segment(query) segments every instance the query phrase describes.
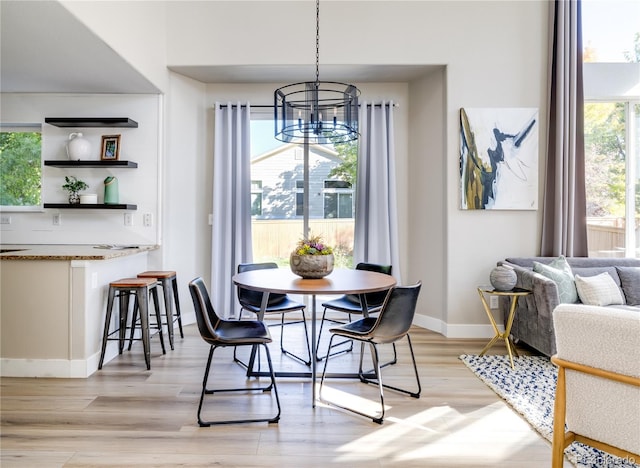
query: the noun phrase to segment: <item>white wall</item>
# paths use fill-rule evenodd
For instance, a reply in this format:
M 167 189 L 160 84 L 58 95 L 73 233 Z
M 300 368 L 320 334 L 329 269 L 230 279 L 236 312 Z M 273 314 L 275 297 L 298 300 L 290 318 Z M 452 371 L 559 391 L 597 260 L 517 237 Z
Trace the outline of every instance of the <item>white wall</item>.
M 120 203 L 137 204 L 137 211 L 114 210 L 44 209 L 39 212 L 11 212 L 11 224 L 0 225 L 3 243 L 26 244 L 113 244 L 157 244 L 159 239 L 157 220 L 159 213 L 159 139 L 160 97 L 153 95 L 72 95 L 50 94 L 0 94 L 3 123 L 42 123 L 42 160 L 68 160 L 66 145 L 70 132 L 81 132 L 91 144 L 93 155 L 91 159 L 100 160 L 101 135 L 121 134 L 121 146 L 119 159 L 138 162 L 138 169 L 71 168 L 43 167 L 42 180 L 42 198 L 45 203 L 68 203 L 67 193 L 61 188 L 67 175 L 74 175 L 88 183 L 90 187 L 83 193 L 97 193 L 99 203 L 103 203 L 104 179 L 108 176 L 117 176 Z M 138 122 L 139 128 L 61 128 L 44 123 L 45 117 L 128 117 Z M 148 227 L 143 225 L 143 213 L 152 213 L 153 225 Z M 124 226 L 124 212 L 133 215 L 133 226 Z M 53 225 L 53 213 L 60 213 L 62 222 L 58 227 Z
M 507 256 L 532 255 L 539 251 L 539 211 L 463 211 L 459 209 L 459 111 L 461 107 L 538 107 L 542 116 L 546 115 L 546 71 L 548 2 L 423 1 L 328 1 L 321 4 L 321 64 L 369 64 L 446 65 L 445 84 L 435 80 L 434 85 L 444 96 L 443 124 L 435 114 L 421 116 L 416 110 L 410 114 L 417 119 L 406 124 L 407 138 L 397 137 L 395 142 L 405 147 L 399 150 L 399 186 L 409 190 L 401 209 L 402 252 L 406 265 L 403 274 L 406 282 L 421 279 L 426 283 L 419 310 L 428 325 L 450 336 L 490 335 L 491 331 L 477 295 L 476 286 L 487 282 L 489 273 L 495 262 Z M 314 14 L 312 2 L 215 2 L 171 3 L 168 16 L 171 20 L 167 49 L 169 65 L 301 65 L 314 63 Z M 406 102 L 400 108 L 402 113 L 428 103 L 430 112 L 441 112 L 424 100 L 429 98 L 428 85 L 413 84 Z M 422 242 L 437 241 L 430 248 L 431 254 L 417 264 L 415 251 Z M 424 162 L 425 151 L 435 160 L 433 166 L 444 171 L 433 174 Z M 264 97 L 258 92 L 244 97 L 254 103 L 264 103 Z M 544 155 L 545 125 L 542 121 L 540 131 L 540 154 Z M 427 126 L 434 120 L 442 132 L 421 130 L 420 124 Z M 285 21 L 288 27 L 265 30 L 264 25 L 278 25 Z M 440 201 L 434 196 L 434 186 L 442 189 Z M 544 156 L 540 156 L 540 175 L 544 170 Z M 541 203 L 543 180 L 541 176 L 539 185 Z M 243 98 L 237 92 L 232 99 Z
M 404 82 L 396 122 L 399 186 L 402 190 L 400 215 L 404 281 L 422 279 L 425 284 L 419 308 L 420 320 L 450 336 L 476 336 L 492 334 L 474 288 L 485 282 L 494 263 L 506 256 L 533 255 L 539 251 L 539 211 L 460 211 L 459 206 L 459 108 L 464 107 L 539 107 L 541 117 L 546 115 L 546 70 L 548 1 L 325 1 L 321 7 L 321 63 L 337 65 L 439 65 L 445 68 L 435 77 L 423 77 L 410 84 Z M 315 58 L 315 14 L 313 1 L 232 1 L 185 2 L 162 3 L 166 10 L 166 65 L 311 65 Z M 210 210 L 211 128 L 213 99 L 226 98 L 248 100 L 255 104 L 270 103 L 270 94 L 278 84 L 250 85 L 210 85 L 204 88 L 198 83 L 172 76 L 168 88 L 165 120 L 167 169 L 163 187 L 168 199 L 162 214 L 165 228 L 163 262 L 184 267 L 188 275 L 198 270 L 206 277 L 210 255 L 209 230 L 205 220 Z M 130 52 L 132 32 L 122 44 L 103 32 L 114 48 L 149 76 L 157 76 L 157 55 L 151 71 L 139 44 Z M 127 18 L 126 24 L 149 23 L 138 2 L 116 2 L 119 14 Z M 86 14 L 96 31 L 103 29 L 95 23 L 99 14 L 88 5 L 73 10 L 82 20 Z M 371 96 L 387 98 L 385 86 L 357 83 Z M 544 170 L 545 122 L 540 123 L 540 175 Z M 430 242 L 429 255 L 422 253 L 420 242 Z M 425 151 L 433 161 L 426 164 Z

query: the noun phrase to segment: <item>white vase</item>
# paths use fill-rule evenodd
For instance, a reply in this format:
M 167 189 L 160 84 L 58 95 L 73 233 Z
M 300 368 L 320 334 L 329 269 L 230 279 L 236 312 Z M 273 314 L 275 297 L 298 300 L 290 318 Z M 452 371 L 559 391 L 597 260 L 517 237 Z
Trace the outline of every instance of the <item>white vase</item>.
M 70 133 L 66 146 L 68 158 L 71 160 L 84 160 L 89 158 L 91 153 L 91 145 L 87 139 L 83 138 L 83 133 Z
M 333 271 L 334 261 L 333 254 L 325 255 L 299 255 L 292 253 L 290 257 L 290 267 L 293 273 L 305 279 L 318 279 L 328 275 Z

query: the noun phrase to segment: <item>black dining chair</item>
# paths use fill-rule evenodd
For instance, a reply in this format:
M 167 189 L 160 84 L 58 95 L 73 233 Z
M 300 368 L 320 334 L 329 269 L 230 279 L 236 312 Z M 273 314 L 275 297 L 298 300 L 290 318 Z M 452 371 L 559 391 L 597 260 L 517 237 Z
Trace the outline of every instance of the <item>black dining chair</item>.
M 202 278 L 198 277 L 189 283 L 189 287 L 194 306 L 199 331 L 203 340 L 210 345 L 210 349 L 204 375 L 201 394 L 197 413 L 198 423 L 201 427 L 223 424 L 260 422 L 277 423 L 280 417 L 281 410 L 271 358 L 267 344 L 272 341 L 269 331 L 262 321 L 228 321 L 219 317 L 215 312 L 205 285 Z M 269 367 L 271 383 L 265 387 L 250 387 L 211 389 L 207 387 L 214 351 L 221 347 L 237 347 L 241 346 L 264 346 Z M 277 406 L 277 415 L 265 418 L 258 418 L 206 421 L 202 419 L 202 410 L 205 395 L 212 395 L 216 393 L 228 392 L 271 391 L 273 389 Z
M 352 320 L 352 315 L 362 315 L 363 311 L 359 296 L 354 294 L 347 294 L 338 298 L 322 303 L 324 308 L 317 339 L 316 350 L 320 349 L 320 343 L 324 322 L 327 321 L 334 323 L 346 323 L 333 319 L 327 319 L 326 316 L 328 310 L 340 312 L 348 314 L 347 323 Z M 316 358 L 318 362 L 331 356 L 353 351 L 353 340 L 342 340 L 327 349 L 327 353 L 323 356 L 317 354 Z M 368 314 L 376 313 L 381 307 L 387 295 L 388 291 L 382 291 L 365 294 L 367 308 Z M 361 262 L 356 265 L 355 269 L 370 271 L 391 275 L 392 273 L 392 266 Z M 350 344 L 348 348 L 344 348 L 338 351 L 332 352 L 332 349 L 339 347 L 346 344 Z M 394 357 L 391 362 L 385 365 L 396 363 L 396 351 L 394 345 Z
M 381 407 L 379 415 L 372 416 L 349 407 L 343 406 L 333 401 L 329 401 L 323 398 L 323 390 L 328 362 L 331 360 L 326 358 L 319 389 L 319 400 L 326 403 L 372 419 L 375 423 L 382 424 L 384 419 L 385 411 L 383 388 L 387 388 L 407 394 L 415 398 L 420 398 L 421 386 L 409 332 L 415 313 L 417 301 L 421 287 L 421 281 L 411 286 L 397 286 L 390 291 L 377 317 L 368 317 L 336 327 L 330 328 L 331 337 L 330 344 L 337 337 L 342 337 L 369 344 L 374 365 L 375 378 L 371 379 L 362 371 L 363 357 L 362 352 L 360 358 L 359 376 L 361 383 L 378 384 Z M 417 391 L 411 391 L 388 385 L 383 383 L 377 345 L 394 343 L 406 336 L 408 343 L 417 384 Z
M 311 365 L 311 354 L 305 312 L 305 304 L 293 300 L 286 294 L 270 293 L 265 314 L 280 314 L 281 318 L 280 323 L 275 325 L 281 327 L 280 336 L 280 346 L 282 353 L 291 357 L 309 366 Z M 308 358 L 306 359 L 292 352 L 285 349 L 283 343 L 284 327 L 290 325 L 299 324 L 302 323 L 304 331 L 304 340 Z M 237 289 L 238 298 L 241 308 L 238 320 L 242 320 L 242 312 L 246 310 L 257 315 L 260 313 L 263 296 L 264 292 L 250 290 L 239 286 Z M 263 263 L 243 263 L 239 264 L 237 269 L 238 273 L 256 270 L 278 268 L 277 264 L 273 262 L 265 262 Z M 285 322 L 285 314 L 296 311 L 300 311 L 302 315 L 302 320 L 289 321 Z M 239 360 L 234 353 L 234 360 L 246 367 L 246 364 Z

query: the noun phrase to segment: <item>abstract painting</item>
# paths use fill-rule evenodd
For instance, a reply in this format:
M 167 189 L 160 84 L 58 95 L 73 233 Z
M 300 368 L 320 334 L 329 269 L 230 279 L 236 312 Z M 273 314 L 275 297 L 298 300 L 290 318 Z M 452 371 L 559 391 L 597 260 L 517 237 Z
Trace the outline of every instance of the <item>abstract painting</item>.
M 461 199 L 461 208 L 467 210 L 536 210 L 538 203 L 538 108 L 462 108 L 460 111 L 461 135 L 460 152 Z

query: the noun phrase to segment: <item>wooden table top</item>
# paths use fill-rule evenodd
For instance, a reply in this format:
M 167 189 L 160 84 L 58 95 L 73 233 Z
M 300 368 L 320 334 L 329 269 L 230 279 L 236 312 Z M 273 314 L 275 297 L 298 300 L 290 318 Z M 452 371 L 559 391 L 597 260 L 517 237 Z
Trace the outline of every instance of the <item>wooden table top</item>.
M 388 290 L 396 285 L 396 280 L 390 275 L 363 270 L 347 269 L 336 269 L 329 275 L 320 279 L 304 279 L 291 272 L 289 268 L 278 268 L 249 271 L 233 275 L 233 283 L 248 289 L 265 292 L 300 294 L 358 294 Z

